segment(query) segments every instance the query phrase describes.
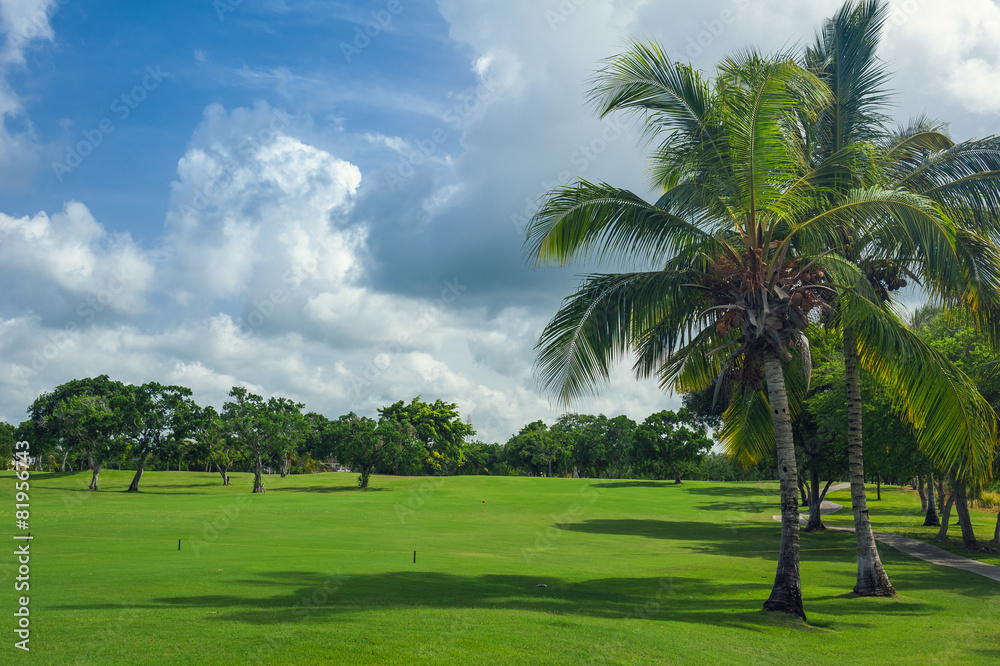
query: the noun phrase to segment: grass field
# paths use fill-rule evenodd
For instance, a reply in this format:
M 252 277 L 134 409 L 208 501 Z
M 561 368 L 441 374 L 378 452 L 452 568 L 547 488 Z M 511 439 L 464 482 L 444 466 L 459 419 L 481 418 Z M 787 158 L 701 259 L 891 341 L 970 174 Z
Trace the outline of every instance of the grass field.
M 890 577 L 900 593 L 895 599 L 859 599 L 850 594 L 855 575 L 853 536 L 834 533 L 802 535 L 802 574 L 808 625 L 760 612 L 773 580 L 779 534 L 776 484 L 725 484 L 520 478 L 454 477 L 439 479 L 375 477 L 372 490 L 361 492 L 350 473 L 267 478 L 268 494 L 250 496 L 251 475 L 233 475 L 233 486 L 223 488 L 219 475 L 173 472 L 145 474 L 142 494 L 124 494 L 131 472 L 103 472 L 101 493 L 86 492 L 89 473 L 31 475 L 31 653 L 13 649 L 15 558 L 1 554 L 6 643 L 0 650 L 2 663 L 168 664 L 451 663 L 622 663 L 637 662 L 734 663 L 907 662 L 986 663 L 1000 659 L 1000 584 L 963 572 L 934 567 L 887 548 L 880 549 Z M 15 534 L 13 477 L 9 471 L 0 475 L 5 533 Z M 877 529 L 883 506 L 899 514 L 912 499 L 905 491 L 887 489 L 883 503 L 871 503 Z

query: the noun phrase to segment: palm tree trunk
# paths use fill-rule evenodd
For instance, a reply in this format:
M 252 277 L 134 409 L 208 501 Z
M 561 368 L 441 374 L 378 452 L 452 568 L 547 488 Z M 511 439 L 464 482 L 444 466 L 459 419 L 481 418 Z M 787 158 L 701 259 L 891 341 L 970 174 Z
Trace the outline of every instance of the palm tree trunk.
M 803 610 L 799 566 L 799 522 L 797 469 L 792 431 L 782 364 L 775 354 L 769 353 L 764 360 L 769 402 L 772 414 L 777 455 L 781 501 L 781 538 L 777 569 L 773 587 L 769 597 L 762 608 L 767 611 L 793 614 L 805 620 L 806 616 Z
M 927 505 L 928 499 L 925 493 L 923 477 L 918 475 L 917 478 L 917 488 L 921 503 L 921 512 L 923 513 L 927 511 Z M 930 475 L 930 492 L 933 493 L 933 477 Z
M 880 560 L 871 526 L 865 491 L 865 480 L 863 462 L 862 405 L 858 360 L 857 338 L 852 327 L 846 327 L 843 334 L 844 341 L 845 371 L 848 390 L 848 450 L 852 503 L 854 518 L 858 560 L 857 580 L 854 592 L 861 596 L 893 596 L 895 592 Z
M 935 495 L 935 489 L 933 477 L 931 474 L 927 488 L 927 497 L 924 503 L 926 505 L 924 526 L 940 526 L 941 523 L 937 511 L 937 505 Z
M 978 552 L 982 550 L 981 546 L 975 536 L 968 507 L 967 489 L 965 483 L 961 481 L 956 481 L 953 477 L 952 482 L 955 488 L 954 492 L 955 498 L 955 505 L 959 520 L 963 542 L 965 549 L 974 552 Z
M 943 479 L 939 476 L 936 481 L 937 487 L 937 493 L 939 505 L 938 510 L 939 514 L 943 514 L 945 512 L 947 493 L 946 495 Z

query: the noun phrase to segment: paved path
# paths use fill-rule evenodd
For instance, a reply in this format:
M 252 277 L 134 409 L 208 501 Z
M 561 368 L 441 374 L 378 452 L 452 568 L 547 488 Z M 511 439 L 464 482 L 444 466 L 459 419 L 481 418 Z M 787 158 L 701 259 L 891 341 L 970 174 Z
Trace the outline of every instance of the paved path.
M 933 564 L 959 569 L 980 575 L 1000 583 L 1000 566 L 989 564 L 957 555 L 920 540 L 876 531 L 872 533 L 878 542 L 888 545 L 901 552 Z M 843 506 L 832 502 L 823 501 L 820 508 L 821 515 L 832 513 L 840 510 Z M 850 488 L 850 483 L 842 483 L 830 487 L 829 492 Z M 853 533 L 855 528 L 841 527 L 828 527 L 828 529 Z M 780 522 L 782 516 L 776 515 L 772 518 Z M 800 517 L 801 522 L 806 522 L 806 518 Z

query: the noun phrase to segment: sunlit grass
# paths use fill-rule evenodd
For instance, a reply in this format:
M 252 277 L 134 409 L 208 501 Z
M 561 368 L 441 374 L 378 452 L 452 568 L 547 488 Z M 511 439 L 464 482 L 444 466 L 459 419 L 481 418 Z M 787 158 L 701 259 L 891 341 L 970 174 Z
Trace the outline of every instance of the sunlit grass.
M 89 472 L 70 474 L 33 474 L 31 490 L 32 567 L 31 574 L 32 662 L 114 664 L 316 664 L 332 662 L 461 663 L 755 662 L 800 664 L 836 659 L 845 661 L 985 663 L 999 657 L 1000 585 L 968 573 L 935 567 L 883 548 L 885 565 L 900 594 L 896 599 L 856 599 L 850 594 L 855 575 L 853 536 L 845 534 L 802 535 L 802 576 L 807 625 L 760 612 L 773 580 L 779 534 L 776 484 L 670 483 L 526 478 L 456 477 L 437 479 L 376 477 L 371 491 L 358 491 L 354 474 L 267 477 L 268 494 L 250 496 L 251 475 L 233 475 L 233 486 L 223 488 L 219 475 L 175 472 L 146 473 L 141 494 L 124 494 L 132 473 L 103 472 L 101 493 L 86 492 Z M 8 631 L 13 628 L 12 556 L 0 555 Z M 13 474 L 3 474 L 0 487 L 9 499 L 0 518 L 13 533 Z M 878 528 L 880 509 L 904 500 L 892 493 L 871 508 Z M 13 655 L 12 638 L 2 654 Z

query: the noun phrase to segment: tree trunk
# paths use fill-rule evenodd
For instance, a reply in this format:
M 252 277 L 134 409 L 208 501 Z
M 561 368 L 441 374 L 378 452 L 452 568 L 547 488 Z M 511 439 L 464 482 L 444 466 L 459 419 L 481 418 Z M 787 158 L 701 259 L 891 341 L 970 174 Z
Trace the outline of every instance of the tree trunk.
M 360 488 L 364 489 L 368 488 L 371 471 L 366 468 L 362 468 L 359 478 L 359 484 Z
M 854 592 L 861 596 L 891 596 L 895 593 L 879 557 L 871 526 L 865 490 L 865 479 L 863 462 L 862 407 L 858 361 L 857 341 L 853 329 L 847 326 L 844 331 L 845 372 L 848 389 L 848 448 L 851 485 L 852 508 L 854 516 L 858 561 L 857 580 Z
M 675 476 L 675 480 L 674 485 L 678 485 L 682 484 L 680 471 L 678 467 L 673 467 L 672 470 L 673 471 Z
M 99 475 L 103 464 L 99 463 L 93 464 L 93 461 L 91 460 L 93 467 L 93 473 L 92 480 L 89 486 L 89 490 L 96 491 L 100 490 L 99 489 L 98 485 Z
M 935 488 L 932 474 L 927 485 L 927 496 L 923 503 L 925 505 L 925 517 L 924 526 L 940 526 L 941 522 L 937 512 L 937 504 L 935 494 Z
M 946 501 L 947 495 L 945 491 L 944 482 L 942 478 L 938 477 L 936 481 L 937 485 L 937 493 L 939 505 L 938 510 L 939 514 L 943 514 L 945 511 Z
M 953 490 L 947 501 L 941 514 L 941 527 L 934 540 L 943 540 L 947 538 L 947 533 L 949 525 L 951 509 L 955 501 L 955 494 Z
M 1000 546 L 1000 513 L 998 513 L 997 519 L 994 532 L 993 541 L 995 546 Z
M 291 460 L 290 456 L 286 453 L 284 456 L 282 469 L 281 472 L 281 477 L 284 478 L 289 474 L 290 470 Z
M 216 467 L 218 471 L 222 477 L 224 486 L 230 485 L 230 480 L 227 474 L 228 466 L 223 466 L 216 462 Z
M 880 488 L 881 484 L 881 478 L 880 474 L 876 474 L 877 496 L 877 501 L 881 500 Z
M 819 476 L 818 471 L 811 470 L 810 473 L 812 477 L 809 507 L 810 508 L 809 519 L 805 528 L 805 532 L 826 531 L 827 529 L 823 523 L 821 510 L 823 501 L 827 492 L 833 481 L 828 481 L 821 493 L 819 489 Z
M 69 454 L 69 450 L 67 449 L 64 453 L 63 459 L 59 469 L 60 472 L 65 472 L 67 461 Z
M 265 493 L 266 489 L 262 479 L 263 464 L 260 456 L 257 456 L 255 460 L 254 467 L 255 476 L 254 481 L 253 493 Z
M 808 485 L 802 477 L 798 477 L 798 484 L 799 490 L 801 497 L 801 504 L 804 506 L 809 506 L 809 495 L 811 494 L 811 490 Z
M 127 491 L 128 492 L 138 492 L 139 483 L 144 471 L 144 466 L 148 453 L 144 453 L 139 460 L 136 473 Z
M 771 593 L 763 607 L 767 611 L 791 614 L 806 619 L 802 604 L 801 585 L 799 566 L 799 520 L 797 471 L 793 437 L 782 365 L 775 353 L 768 353 L 764 359 L 768 393 L 775 436 L 781 499 L 781 537 L 776 575 Z
M 88 464 L 88 469 L 89 469 L 93 470 L 95 466 L 91 451 L 89 450 L 86 452 Z
M 955 489 L 954 493 L 956 497 L 955 505 L 958 516 L 963 542 L 965 549 L 974 552 L 980 552 L 982 549 L 974 533 L 968 506 L 967 488 L 964 482 L 956 480 L 952 477 L 952 483 Z
M 925 495 L 924 484 L 924 479 L 918 475 L 917 478 L 917 489 L 921 502 L 921 512 L 923 513 L 927 512 L 927 508 L 928 498 L 926 493 Z M 930 476 L 929 491 L 933 497 L 933 476 Z

